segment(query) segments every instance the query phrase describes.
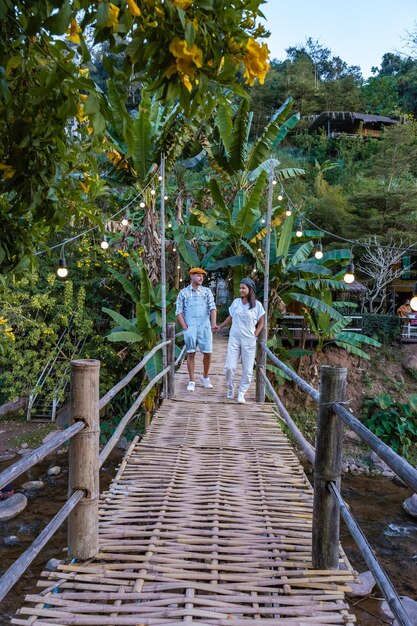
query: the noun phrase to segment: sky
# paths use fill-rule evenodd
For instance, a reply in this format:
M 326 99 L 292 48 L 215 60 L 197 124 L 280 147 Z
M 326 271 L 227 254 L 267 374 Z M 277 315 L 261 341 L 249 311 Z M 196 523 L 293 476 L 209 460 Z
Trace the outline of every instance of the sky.
M 286 0 L 269 0 L 260 7 L 266 18 L 266 25 L 271 34 L 267 42 L 272 57 L 283 61 L 286 57 L 285 48 L 304 43 L 309 36 L 318 41 L 322 46 L 331 50 L 333 56 L 338 56 L 349 65 L 359 65 L 365 79 L 371 76 L 371 66 L 379 67 L 384 53 L 388 52 L 409 54 L 410 50 L 407 46 L 407 32 L 417 31 L 417 0 L 352 0 L 345 2 L 334 0 L 296 0 L 291 3 Z

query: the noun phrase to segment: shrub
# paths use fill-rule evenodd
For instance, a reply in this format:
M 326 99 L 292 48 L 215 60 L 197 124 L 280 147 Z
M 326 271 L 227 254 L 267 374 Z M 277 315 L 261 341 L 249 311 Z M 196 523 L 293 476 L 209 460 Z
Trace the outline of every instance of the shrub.
M 363 333 L 372 337 L 384 344 L 388 344 L 400 339 L 401 335 L 401 322 L 399 317 L 395 315 L 381 314 L 363 314 Z

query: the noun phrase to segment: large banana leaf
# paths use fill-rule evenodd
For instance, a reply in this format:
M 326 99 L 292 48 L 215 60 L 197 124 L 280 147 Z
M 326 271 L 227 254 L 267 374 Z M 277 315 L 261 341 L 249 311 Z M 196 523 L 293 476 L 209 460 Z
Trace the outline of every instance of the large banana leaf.
M 207 264 L 207 269 L 211 271 L 222 268 L 227 267 L 235 267 L 251 263 L 252 257 L 248 255 L 239 255 L 237 256 L 233 256 L 225 258 L 213 263 Z
M 281 234 L 278 242 L 277 251 L 277 257 L 281 256 L 286 257 L 291 243 L 292 235 L 292 230 L 294 218 L 293 214 L 286 218 L 281 229 Z
M 154 291 L 150 281 L 149 276 L 144 264 L 142 264 L 140 269 L 141 281 L 141 285 L 140 300 L 143 305 L 148 307 L 152 307 L 155 303 Z
M 272 144 L 272 148 L 276 147 L 285 137 L 288 133 L 288 132 L 294 128 L 300 119 L 300 113 L 296 113 L 283 123 L 276 138 L 274 139 Z
M 302 168 L 284 168 L 277 171 L 277 175 L 281 178 L 283 179 L 287 179 L 305 175 L 305 170 Z
M 301 245 L 293 255 L 290 261 L 290 265 L 294 266 L 303 261 L 309 256 L 311 252 L 314 247 L 314 243 L 312 241 L 308 241 Z
M 145 369 L 148 379 L 151 380 L 159 373 L 163 370 L 162 354 L 159 350 L 147 363 L 145 366 Z
M 235 225 L 237 218 L 242 210 L 245 204 L 246 198 L 246 193 L 243 189 L 239 189 L 236 194 L 234 200 L 233 205 L 232 216 L 231 221 L 233 225 Z
M 114 276 L 123 287 L 125 291 L 132 299 L 136 303 L 140 302 L 140 293 L 130 281 L 123 275 L 112 268 L 109 268 L 109 272 Z
M 313 274 L 321 276 L 332 276 L 331 270 L 316 263 L 307 261 L 305 261 L 295 266 L 289 266 L 287 272 L 301 272 Z
M 188 240 L 186 240 L 183 234 L 179 230 L 175 235 L 176 244 L 180 255 L 186 264 L 187 264 L 191 267 L 200 265 L 200 260 L 198 255 Z
M 354 343 L 357 342 L 357 344 L 365 344 L 370 345 L 376 347 L 380 347 L 381 343 L 373 338 L 366 335 L 353 332 L 346 331 L 335 334 L 335 338 L 341 341 Z
M 212 247 L 206 254 L 203 258 L 201 262 L 203 266 L 205 266 L 218 256 L 228 247 L 230 242 L 227 237 L 222 241 L 217 244 L 217 245 Z
M 141 303 L 136 303 L 136 325 L 143 337 L 144 341 L 155 343 L 157 336 L 154 328 L 152 328 L 147 308 Z
M 230 148 L 231 138 L 233 127 L 233 123 L 232 118 L 230 114 L 229 107 L 223 105 L 219 105 L 217 113 L 217 119 L 220 136 L 222 142 L 225 148 L 226 155 L 229 156 L 230 154 Z
M 285 102 L 275 114 L 265 128 L 262 134 L 255 143 L 249 155 L 246 168 L 249 172 L 256 169 L 264 161 L 269 157 L 271 151 L 272 143 L 278 135 L 280 131 L 282 120 L 289 112 L 292 106 L 292 99 L 288 98 Z
M 225 214 L 230 216 L 230 212 L 225 202 L 217 180 L 215 178 L 211 178 L 209 182 L 210 189 L 212 198 L 217 206 L 219 206 Z
M 340 320 L 345 320 L 344 316 L 342 315 L 331 306 L 318 299 L 308 295 L 294 292 L 290 292 L 288 295 L 293 299 L 305 305 L 313 310 L 318 313 L 327 313 L 331 319 Z
M 138 332 L 115 331 L 110 333 L 107 337 L 108 340 L 112 342 L 118 342 L 135 343 L 139 342 L 143 340 L 143 335 Z
M 151 160 L 153 153 L 153 147 L 152 143 L 153 139 L 151 130 L 150 117 L 151 100 L 149 94 L 146 90 L 142 90 L 141 101 L 139 107 L 139 114 L 137 118 L 133 123 L 136 140 L 133 156 L 134 166 L 138 174 L 139 180 L 144 181 L 149 171 L 151 164 Z
M 138 330 L 135 324 L 116 311 L 105 307 L 103 307 L 102 310 L 103 312 L 108 314 L 123 330 L 128 331 L 137 334 Z
M 348 352 L 358 356 L 369 360 L 370 358 L 368 354 L 359 348 L 355 345 L 353 345 L 347 342 L 338 341 L 334 341 L 337 346 L 342 348 Z
M 252 189 L 250 194 L 247 199 L 243 208 L 238 215 L 234 226 L 241 236 L 245 236 L 252 228 L 257 219 L 259 219 L 259 205 L 261 196 L 264 189 L 265 181 L 267 176 L 266 172 L 262 172 Z
M 230 165 L 233 172 L 237 172 L 245 169 L 245 162 L 247 143 L 248 127 L 250 124 L 249 103 L 247 99 L 243 99 L 239 108 L 239 110 L 234 122 L 230 145 Z
M 334 264 L 336 262 L 343 260 L 350 260 L 352 255 L 351 249 L 339 249 L 330 251 L 324 253 L 323 257 L 320 262 L 321 264 L 330 265 Z

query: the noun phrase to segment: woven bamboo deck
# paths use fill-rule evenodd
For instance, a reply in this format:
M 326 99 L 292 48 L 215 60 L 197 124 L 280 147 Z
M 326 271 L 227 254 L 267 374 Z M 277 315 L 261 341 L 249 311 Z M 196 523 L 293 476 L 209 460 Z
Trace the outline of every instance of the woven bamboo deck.
M 44 573 L 38 584 L 39 592 L 28 595 L 13 623 L 23 625 L 148 625 L 174 626 L 186 623 L 205 625 L 271 625 L 351 624 L 356 620 L 349 611 L 344 595 L 353 574 L 342 552 L 338 571 L 316 571 L 311 565 L 312 490 L 291 447 L 279 428 L 272 405 L 240 404 L 225 400 L 225 385 L 222 371 L 225 355 L 225 340 L 217 338 L 211 378 L 216 387 L 211 391 L 198 386 L 193 394 L 186 391 L 187 378 L 185 364 L 176 378 L 176 400 L 164 402 L 142 442 L 132 443 L 108 492 L 102 494 L 100 510 L 100 555 L 86 563 L 62 564 L 56 572 Z

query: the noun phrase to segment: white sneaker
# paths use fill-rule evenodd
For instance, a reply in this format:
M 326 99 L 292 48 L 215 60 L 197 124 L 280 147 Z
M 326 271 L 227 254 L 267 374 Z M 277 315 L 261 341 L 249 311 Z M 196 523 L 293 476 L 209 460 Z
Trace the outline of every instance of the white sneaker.
M 190 381 L 187 386 L 187 391 L 194 391 L 195 389 L 195 383 L 194 381 Z
M 204 376 L 200 376 L 200 379 L 203 386 L 207 389 L 213 389 L 213 386 L 208 376 L 206 379 Z
M 237 402 L 240 403 L 245 403 L 245 397 L 243 392 L 238 392 Z
M 234 388 L 231 384 L 230 387 L 228 384 L 227 389 L 226 398 L 229 399 L 233 399 L 234 397 Z

